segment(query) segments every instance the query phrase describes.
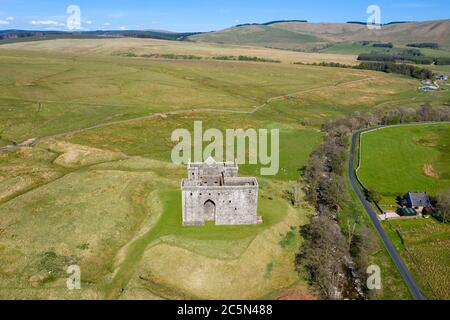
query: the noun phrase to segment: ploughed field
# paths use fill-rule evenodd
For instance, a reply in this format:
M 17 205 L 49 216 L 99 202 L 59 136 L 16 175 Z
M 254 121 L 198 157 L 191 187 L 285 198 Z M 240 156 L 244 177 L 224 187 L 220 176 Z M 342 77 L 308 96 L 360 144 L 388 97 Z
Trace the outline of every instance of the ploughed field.
M 359 70 L 294 65 L 289 62 L 321 58 L 322 56 L 249 47 L 226 46 L 147 40 L 114 39 L 110 40 L 60 40 L 0 45 L 0 67 L 3 75 L 0 88 L 0 142 L 2 146 L 63 133 L 67 135 L 40 140 L 32 147 L 23 147 L 0 156 L 0 298 L 118 298 L 122 299 L 199 298 L 273 298 L 294 292 L 298 296 L 315 298 L 306 281 L 294 268 L 295 255 L 301 242 L 298 227 L 308 222 L 313 210 L 303 202 L 295 209 L 285 198 L 285 192 L 322 138 L 319 126 L 327 120 L 356 111 L 403 105 L 417 106 L 424 102 L 439 104 L 448 99 L 447 92 L 424 94 L 416 92 L 417 81 L 409 78 Z M 264 223 L 256 226 L 199 227 L 181 228 L 181 198 L 178 182 L 186 175 L 185 168 L 171 164 L 170 154 L 174 144 L 170 139 L 173 130 L 179 128 L 192 129 L 195 120 L 202 120 L 204 129 L 280 128 L 280 171 L 275 177 L 260 177 L 258 166 L 242 166 L 241 174 L 258 175 L 260 186 L 259 214 L 263 216 Z M 82 291 L 66 290 L 66 267 L 76 263 L 81 267 Z M 247 55 L 265 58 L 276 56 L 281 63 L 213 60 L 224 49 L 231 56 Z M 151 58 L 117 55 L 117 51 L 166 54 Z M 179 53 L 206 56 L 200 60 L 177 56 Z

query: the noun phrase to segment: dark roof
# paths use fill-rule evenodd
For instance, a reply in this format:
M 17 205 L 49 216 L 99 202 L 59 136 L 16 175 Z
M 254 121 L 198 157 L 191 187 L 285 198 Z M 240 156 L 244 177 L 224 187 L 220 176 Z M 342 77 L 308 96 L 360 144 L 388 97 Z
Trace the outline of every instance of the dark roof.
M 406 195 L 406 199 L 409 207 L 427 207 L 431 206 L 430 200 L 427 194 L 425 193 L 414 193 L 410 192 Z
M 402 208 L 398 210 L 399 215 L 402 216 L 416 216 L 417 214 L 416 210 L 412 208 Z

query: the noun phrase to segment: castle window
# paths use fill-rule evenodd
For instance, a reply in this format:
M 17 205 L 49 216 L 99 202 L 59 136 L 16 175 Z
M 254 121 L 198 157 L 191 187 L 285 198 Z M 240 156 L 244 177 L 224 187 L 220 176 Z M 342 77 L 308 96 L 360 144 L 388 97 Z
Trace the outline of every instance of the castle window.
M 232 202 L 230 199 L 229 201 L 230 205 Z
M 211 196 L 211 193 L 209 193 L 209 196 Z
M 190 193 L 190 196 L 193 196 L 193 193 Z

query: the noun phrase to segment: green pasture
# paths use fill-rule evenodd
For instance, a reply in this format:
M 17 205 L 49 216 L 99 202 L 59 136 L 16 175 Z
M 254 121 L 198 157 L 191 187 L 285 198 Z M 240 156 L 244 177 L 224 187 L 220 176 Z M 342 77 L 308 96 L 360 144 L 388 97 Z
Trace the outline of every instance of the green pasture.
M 450 125 L 446 124 L 428 125 L 396 127 L 368 133 L 363 135 L 362 142 L 362 160 L 359 175 L 366 188 L 376 191 L 385 196 L 394 198 L 403 195 L 408 192 L 426 192 L 433 196 L 440 191 L 450 187 L 450 171 L 449 167 L 450 155 Z
M 384 227 L 397 250 L 398 250 L 407 264 L 409 269 L 415 277 L 426 296 L 430 299 L 448 300 L 450 296 L 449 286 L 447 285 L 450 281 L 449 275 L 450 267 L 449 263 L 450 259 L 450 225 L 440 223 L 430 218 L 431 219 L 398 220 L 394 220 L 384 223 Z

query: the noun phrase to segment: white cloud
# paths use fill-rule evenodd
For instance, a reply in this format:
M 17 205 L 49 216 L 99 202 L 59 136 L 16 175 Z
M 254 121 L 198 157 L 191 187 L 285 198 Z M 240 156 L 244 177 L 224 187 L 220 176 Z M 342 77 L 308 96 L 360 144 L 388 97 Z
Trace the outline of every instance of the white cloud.
M 65 24 L 57 21 L 51 20 L 33 20 L 29 22 L 31 23 L 29 24 L 39 26 L 56 27 L 61 27 L 65 26 Z
M 14 17 L 10 16 L 6 18 L 6 21 L 14 21 Z
M 112 25 L 108 22 L 107 22 L 102 25 L 104 26 L 108 26 Z
M 2 20 L 0 20 L 0 25 L 9 25 L 10 23 L 10 21 Z
M 85 22 L 87 23 L 86 24 L 90 25 L 93 24 L 93 21 L 89 20 Z
M 120 26 L 120 28 L 118 29 L 123 30 L 127 30 L 127 27 L 125 26 Z

